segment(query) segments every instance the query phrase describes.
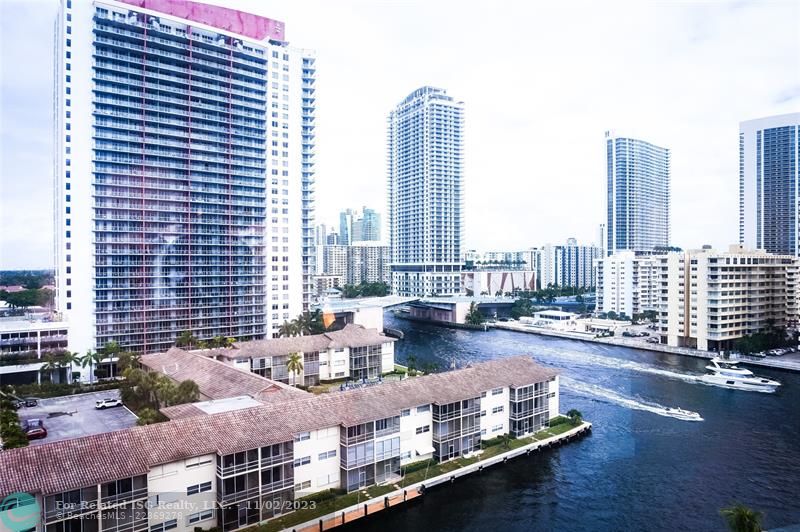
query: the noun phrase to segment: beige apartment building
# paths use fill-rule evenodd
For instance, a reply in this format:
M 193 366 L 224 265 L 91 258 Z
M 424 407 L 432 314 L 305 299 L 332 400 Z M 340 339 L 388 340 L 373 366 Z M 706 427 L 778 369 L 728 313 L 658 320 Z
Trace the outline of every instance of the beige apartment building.
M 797 322 L 798 258 L 785 255 L 773 255 L 761 250 L 750 250 L 740 245 L 732 245 L 726 253 L 707 248 L 671 253 L 654 258 L 658 261 L 657 274 L 660 279 L 660 317 L 662 342 L 672 346 L 688 347 L 714 351 L 731 349 L 735 341 L 743 336 L 765 330 L 771 325 L 779 327 L 795 326 Z

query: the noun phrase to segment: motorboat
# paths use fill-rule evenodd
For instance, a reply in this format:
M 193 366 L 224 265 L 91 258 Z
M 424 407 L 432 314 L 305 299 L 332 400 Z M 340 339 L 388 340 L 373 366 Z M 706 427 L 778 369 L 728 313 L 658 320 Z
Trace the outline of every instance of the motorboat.
M 674 417 L 678 419 L 689 421 L 703 421 L 703 419 L 699 413 L 682 409 L 683 408 L 676 408 L 666 407 L 665 411 L 669 416 Z
M 742 390 L 756 391 L 768 393 L 774 392 L 781 384 L 777 381 L 754 375 L 751 371 L 744 369 L 738 367 L 735 362 L 725 360 L 718 358 L 713 358 L 705 368 L 710 372 L 698 378 L 701 382 L 712 385 Z

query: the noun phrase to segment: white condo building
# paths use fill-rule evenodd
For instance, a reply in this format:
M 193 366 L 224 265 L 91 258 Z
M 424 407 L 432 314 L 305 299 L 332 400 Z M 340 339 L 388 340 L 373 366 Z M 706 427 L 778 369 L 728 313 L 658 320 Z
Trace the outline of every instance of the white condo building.
M 528 357 L 506 357 L 457 370 L 336 393 L 311 394 L 212 360 L 174 348 L 164 355 L 148 355 L 142 359 L 163 372 L 165 361 L 180 361 L 179 368 L 215 366 L 212 371 L 190 371 L 198 380 L 201 394 L 211 400 L 162 408 L 169 421 L 0 452 L 0 498 L 23 491 L 39 503 L 20 510 L 36 517 L 33 529 L 44 532 L 113 530 L 190 532 L 199 528 L 225 532 L 251 527 L 294 509 L 290 501 L 325 490 L 358 491 L 376 484 L 394 485 L 402 480 L 401 466 L 430 459 L 440 463 L 464 456 L 474 456 L 484 442 L 505 435 L 524 438 L 548 426 L 559 410 L 559 378 L 555 370 L 537 365 Z M 225 375 L 227 388 L 207 377 L 211 372 Z M 231 397 L 232 387 L 242 395 Z
M 739 242 L 749 248 L 763 249 L 770 253 L 800 256 L 800 112 L 745 121 L 740 124 L 739 145 Z
M 341 276 L 347 284 L 356 285 L 366 283 L 389 282 L 389 250 L 388 246 L 379 242 L 365 241 L 356 241 L 349 245 L 333 245 L 323 246 L 320 250 L 323 257 L 323 265 L 322 274 L 330 276 Z
M 592 245 L 578 245 L 576 238 L 569 238 L 565 245 L 546 244 L 540 249 L 539 282 L 541 287 L 545 288 L 551 285 L 561 287 L 590 288 L 596 285 L 594 261 L 600 257 L 601 249 Z
M 660 286 L 660 279 L 658 274 L 656 257 L 650 256 L 637 256 L 633 251 L 622 251 L 596 261 L 597 269 L 597 288 L 596 311 L 604 313 L 613 312 L 631 317 L 649 310 L 658 310 L 659 306 Z
M 766 330 L 771 326 L 782 327 L 797 323 L 798 258 L 788 255 L 773 255 L 760 250 L 749 250 L 740 245 L 730 247 L 729 252 L 718 252 L 708 248 L 683 252 L 675 252 L 655 257 L 660 285 L 660 317 L 662 342 L 674 346 L 697 348 L 701 350 L 727 350 L 733 348 L 735 340 L 747 335 Z
M 57 306 L 70 324 L 70 351 L 100 348 L 111 340 L 140 353 L 166 350 L 180 332 L 190 330 L 199 338 L 218 336 L 254 339 L 276 336 L 279 325 L 305 309 L 313 288 L 314 252 L 313 216 L 315 83 L 315 60 L 312 52 L 288 46 L 281 22 L 243 12 L 186 1 L 178 3 L 153 0 L 93 1 L 62 0 L 56 27 L 56 120 L 55 131 Z
M 652 253 L 655 247 L 665 248 L 669 245 L 670 233 L 670 150 L 639 139 L 618 136 L 606 131 L 607 173 L 606 199 L 607 219 L 605 229 L 607 241 L 606 254 L 612 254 L 617 251 L 630 250 L 642 253 Z
M 460 288 L 463 185 L 463 138 L 464 104 L 447 95 L 446 90 L 426 86 L 413 91 L 389 114 L 387 144 L 389 214 L 392 290 L 394 294 L 406 296 L 448 295 L 457 294 Z

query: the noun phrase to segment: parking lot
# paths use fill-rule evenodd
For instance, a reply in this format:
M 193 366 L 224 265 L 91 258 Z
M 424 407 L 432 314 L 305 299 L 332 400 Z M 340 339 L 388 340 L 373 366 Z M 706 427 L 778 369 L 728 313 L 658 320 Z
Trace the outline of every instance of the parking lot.
M 115 398 L 119 396 L 117 389 L 99 392 L 45 399 L 41 399 L 37 407 L 23 407 L 17 411 L 21 421 L 38 418 L 42 420 L 48 433 L 46 438 L 30 441 L 31 445 L 35 445 L 100 433 L 118 430 L 134 426 L 137 418 L 124 406 L 99 410 L 95 410 L 95 401 L 106 398 Z

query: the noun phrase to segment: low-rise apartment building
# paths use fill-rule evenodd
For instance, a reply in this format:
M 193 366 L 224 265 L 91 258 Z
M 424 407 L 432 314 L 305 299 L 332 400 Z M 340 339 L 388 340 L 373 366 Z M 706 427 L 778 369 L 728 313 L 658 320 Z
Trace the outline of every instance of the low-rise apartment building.
M 481 363 L 462 369 L 347 391 L 279 400 L 258 406 L 211 414 L 189 404 L 163 409 L 171 421 L 36 446 L 0 452 L 0 498 L 19 491 L 33 495 L 41 510 L 36 530 L 46 532 L 161 531 L 219 527 L 224 532 L 250 526 L 290 510 L 293 499 L 332 487 L 353 491 L 374 484 L 399 480 L 402 464 L 432 458 L 441 462 L 477 451 L 481 440 L 509 433 L 522 437 L 544 427 L 559 411 L 558 376 L 554 370 L 536 365 L 529 357 L 520 356 Z
M 309 386 L 319 385 L 321 381 L 342 380 L 374 380 L 394 370 L 394 344 L 397 340 L 378 331 L 349 323 L 341 330 L 315 335 L 288 337 L 235 343 L 233 348 L 204 350 L 193 352 L 200 355 L 212 358 L 241 370 L 248 371 L 279 383 Z M 142 362 L 154 368 L 171 368 L 179 362 L 172 355 L 182 350 L 172 349 L 166 353 L 143 356 Z M 302 370 L 296 374 L 290 373 L 288 367 L 289 358 L 295 352 L 302 357 Z
M 0 384 L 20 384 L 37 382 L 41 375 L 39 371 L 43 363 L 43 357 L 49 354 L 60 355 L 66 351 L 68 338 L 68 323 L 59 320 L 28 319 L 16 317 L 0 319 Z M 51 377 L 57 382 L 67 379 L 68 370 L 65 366 L 61 371 L 53 371 Z
M 740 245 L 734 245 L 726 252 L 718 252 L 708 248 L 664 255 L 656 257 L 660 287 L 660 317 L 662 342 L 674 346 L 690 347 L 702 350 L 731 350 L 736 340 L 746 335 L 767 330 L 770 326 L 783 327 L 796 323 L 798 259 L 792 256 L 769 254 L 762 250 L 749 250 Z

